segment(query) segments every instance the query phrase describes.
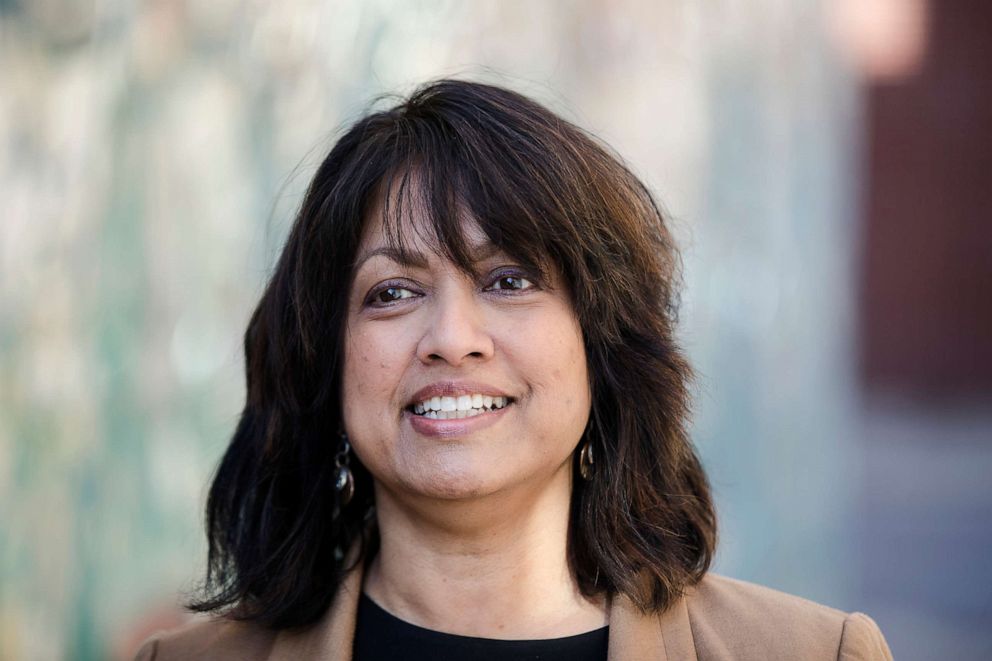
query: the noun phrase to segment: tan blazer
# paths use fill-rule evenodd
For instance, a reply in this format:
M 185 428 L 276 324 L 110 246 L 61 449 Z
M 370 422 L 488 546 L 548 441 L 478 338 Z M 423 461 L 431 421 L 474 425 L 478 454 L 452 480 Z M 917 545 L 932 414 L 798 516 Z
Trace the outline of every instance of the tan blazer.
M 614 598 L 610 611 L 608 655 L 609 661 L 825 660 L 891 660 L 891 653 L 877 625 L 866 614 L 849 614 L 767 588 L 709 573 L 700 584 L 689 590 L 684 598 L 660 615 L 643 615 L 625 597 Z M 210 660 L 225 661 L 285 661 L 303 659 L 350 661 L 362 577 L 359 569 L 348 575 L 332 607 L 318 623 L 301 631 L 270 631 L 254 625 L 222 619 L 202 619 L 177 630 L 152 636 L 138 651 L 136 661 Z

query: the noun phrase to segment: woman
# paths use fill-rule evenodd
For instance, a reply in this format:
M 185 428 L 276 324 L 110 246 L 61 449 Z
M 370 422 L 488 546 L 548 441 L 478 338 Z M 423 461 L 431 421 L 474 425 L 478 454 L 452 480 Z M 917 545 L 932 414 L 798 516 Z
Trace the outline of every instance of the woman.
M 715 548 L 716 520 L 706 478 L 686 433 L 690 368 L 673 340 L 678 255 L 658 208 L 641 182 L 590 136 L 530 100 L 498 87 L 448 80 L 427 85 L 397 107 L 361 119 L 336 143 L 312 182 L 282 255 L 245 335 L 248 402 L 212 485 L 208 503 L 209 569 L 205 598 L 192 608 L 221 615 L 151 639 L 138 658 L 285 659 L 749 659 L 890 658 L 883 638 L 871 619 L 707 573 Z

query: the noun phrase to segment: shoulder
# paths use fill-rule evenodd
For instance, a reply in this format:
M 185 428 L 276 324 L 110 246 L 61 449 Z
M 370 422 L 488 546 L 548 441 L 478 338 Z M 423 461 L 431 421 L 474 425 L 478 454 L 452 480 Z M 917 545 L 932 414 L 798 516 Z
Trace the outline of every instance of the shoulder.
M 170 661 L 182 659 L 208 659 L 222 661 L 247 661 L 267 658 L 276 638 L 276 632 L 251 624 L 218 617 L 195 617 L 189 623 L 176 629 L 158 633 L 146 640 L 136 654 L 135 661 Z
M 745 658 L 778 659 L 790 658 L 858 660 L 865 659 L 891 659 L 891 653 L 877 625 L 866 614 L 848 613 L 766 587 L 709 573 L 704 579 L 687 593 L 686 600 L 690 627 L 699 659 Z

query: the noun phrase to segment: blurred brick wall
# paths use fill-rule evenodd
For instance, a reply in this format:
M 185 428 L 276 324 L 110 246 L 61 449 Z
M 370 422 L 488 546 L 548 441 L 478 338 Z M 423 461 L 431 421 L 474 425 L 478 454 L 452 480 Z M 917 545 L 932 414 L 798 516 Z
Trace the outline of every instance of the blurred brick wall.
M 945 396 L 992 393 L 992 3 L 977 0 L 930 2 L 929 35 L 926 57 L 919 72 L 908 78 L 874 85 L 868 92 L 868 159 L 865 201 L 866 228 L 861 306 L 862 376 L 869 390 L 903 391 L 918 395 Z

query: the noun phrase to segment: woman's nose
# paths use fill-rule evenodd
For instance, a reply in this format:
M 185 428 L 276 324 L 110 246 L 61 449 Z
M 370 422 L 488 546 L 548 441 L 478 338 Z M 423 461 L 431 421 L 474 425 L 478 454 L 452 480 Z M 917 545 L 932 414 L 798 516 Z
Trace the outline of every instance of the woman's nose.
M 474 291 L 464 291 L 469 288 L 456 288 L 456 291 L 443 291 L 436 294 L 427 311 L 429 320 L 417 349 L 418 358 L 427 365 L 443 361 L 453 366 L 461 365 L 464 361 L 483 360 L 492 357 L 494 350 L 494 341 L 485 319 L 484 310 Z

